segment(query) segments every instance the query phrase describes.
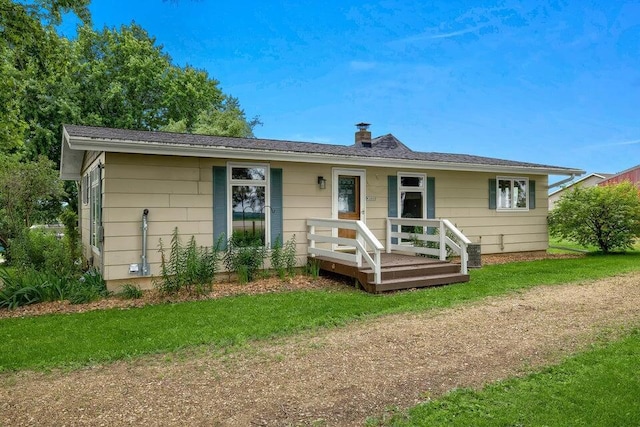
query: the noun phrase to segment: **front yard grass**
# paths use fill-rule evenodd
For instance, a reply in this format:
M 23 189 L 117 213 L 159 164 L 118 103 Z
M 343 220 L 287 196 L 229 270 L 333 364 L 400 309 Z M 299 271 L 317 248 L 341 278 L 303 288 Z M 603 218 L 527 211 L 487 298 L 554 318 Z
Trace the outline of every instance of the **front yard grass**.
M 44 370 L 58 367 L 71 368 L 153 354 L 174 352 L 183 349 L 200 347 L 210 351 L 226 351 L 247 341 L 289 335 L 316 328 L 335 327 L 361 319 L 394 313 L 413 312 L 446 307 L 544 284 L 557 284 L 593 280 L 609 276 L 640 270 L 640 252 L 621 255 L 597 255 L 574 259 L 553 259 L 488 266 L 472 271 L 470 283 L 381 295 L 372 295 L 354 291 L 300 291 L 261 295 L 228 297 L 215 300 L 158 305 L 126 310 L 115 309 L 75 314 L 0 319 L 0 370 L 9 371 L 24 369 Z
M 595 246 L 582 246 L 576 243 L 549 236 L 549 248 L 548 252 L 552 254 L 565 253 L 573 253 L 577 252 L 588 253 L 595 253 L 599 252 L 599 248 Z M 640 251 L 640 239 L 636 241 L 633 249 L 636 251 Z
M 491 384 L 479 391 L 464 389 L 456 390 L 440 398 L 412 408 L 405 414 L 398 414 L 382 424 L 395 427 L 408 426 L 576 426 L 640 426 L 640 406 L 637 401 L 640 394 L 640 330 L 636 329 L 625 338 L 568 358 L 565 362 L 520 379 L 515 378 Z M 380 425 L 379 420 L 370 420 L 369 425 Z

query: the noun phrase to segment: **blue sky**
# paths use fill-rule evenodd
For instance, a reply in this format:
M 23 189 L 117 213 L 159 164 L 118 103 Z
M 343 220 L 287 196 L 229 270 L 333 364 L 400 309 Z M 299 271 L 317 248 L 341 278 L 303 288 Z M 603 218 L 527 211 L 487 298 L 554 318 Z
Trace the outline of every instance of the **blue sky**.
M 356 122 L 369 122 L 374 136 L 392 133 L 414 150 L 472 154 L 585 169 L 589 172 L 618 172 L 640 163 L 640 1 L 605 0 L 513 1 L 320 1 L 106 0 L 92 0 L 90 7 L 95 28 L 119 26 L 134 21 L 150 33 L 179 66 L 187 64 L 207 70 L 225 92 L 238 98 L 248 117 L 259 116 L 264 125 L 254 129 L 257 137 L 343 144 L 352 144 Z M 69 24 L 60 31 L 72 35 Z

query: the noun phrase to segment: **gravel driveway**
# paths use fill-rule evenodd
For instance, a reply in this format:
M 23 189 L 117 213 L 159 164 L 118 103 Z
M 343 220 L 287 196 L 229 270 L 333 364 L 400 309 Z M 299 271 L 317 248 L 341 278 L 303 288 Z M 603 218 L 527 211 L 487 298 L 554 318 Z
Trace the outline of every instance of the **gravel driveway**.
M 640 327 L 640 272 L 581 285 L 545 286 L 507 296 L 492 298 L 461 307 L 413 315 L 396 315 L 355 323 L 339 329 L 326 330 L 265 343 L 258 343 L 228 355 L 214 355 L 202 350 L 170 356 L 158 356 L 65 372 L 42 373 L 24 372 L 0 375 L 0 425 L 93 426 L 143 425 L 148 426 L 196 425 L 245 426 L 257 425 L 274 426 L 362 426 L 368 416 L 378 416 L 390 407 L 408 407 L 457 387 L 476 386 L 522 373 L 529 368 L 560 361 L 565 356 L 583 348 L 595 340 L 614 336 L 625 327 Z

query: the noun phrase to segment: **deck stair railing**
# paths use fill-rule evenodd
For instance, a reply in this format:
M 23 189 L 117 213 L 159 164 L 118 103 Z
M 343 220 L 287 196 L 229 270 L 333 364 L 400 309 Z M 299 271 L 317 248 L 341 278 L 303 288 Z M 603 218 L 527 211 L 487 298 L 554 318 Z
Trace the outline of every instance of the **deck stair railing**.
M 358 268 L 362 267 L 364 261 L 374 272 L 376 285 L 381 283 L 381 254 L 385 248 L 361 220 L 350 220 L 332 219 L 310 218 L 307 222 L 308 253 L 313 257 L 322 256 L 356 264 Z M 339 237 L 338 229 L 355 230 L 355 238 Z M 343 251 L 335 250 L 340 247 L 350 249 Z M 318 247 L 317 243 L 326 244 Z
M 420 254 L 437 257 L 443 261 L 447 259 L 447 248 L 460 257 L 462 274 L 467 274 L 468 256 L 467 246 L 472 242 L 453 224 L 448 219 L 422 219 L 400 218 L 387 218 L 386 252 L 397 251 Z

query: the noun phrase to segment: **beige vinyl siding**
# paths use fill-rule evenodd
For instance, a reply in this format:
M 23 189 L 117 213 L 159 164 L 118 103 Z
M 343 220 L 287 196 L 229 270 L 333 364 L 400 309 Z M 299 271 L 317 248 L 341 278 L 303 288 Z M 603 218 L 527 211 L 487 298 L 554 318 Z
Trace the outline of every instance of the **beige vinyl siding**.
M 426 172 L 435 178 L 436 186 L 436 217 L 450 219 L 473 243 L 480 243 L 484 254 L 506 252 L 539 251 L 548 249 L 547 210 L 547 191 L 548 185 L 547 176 L 533 175 L 512 175 L 516 177 L 523 177 L 536 182 L 536 208 L 525 211 L 510 212 L 488 209 L 488 180 L 496 178 L 497 174 L 482 173 L 438 171 Z
M 199 245 L 212 246 L 212 200 L 210 183 L 201 182 L 201 178 L 211 177 L 210 170 L 214 162 L 208 159 L 181 157 L 121 154 L 117 153 L 107 153 L 104 184 L 105 200 L 103 207 L 103 219 L 106 239 L 104 250 L 105 269 L 104 276 L 107 281 L 139 277 L 129 274 L 129 265 L 141 262 L 142 248 L 142 214 L 144 209 L 149 209 L 148 224 L 147 254 L 153 276 L 159 274 L 160 266 L 159 242 L 161 238 L 164 245 L 169 246 L 174 228 L 177 227 L 184 244 L 193 235 Z
M 111 283 L 125 283 L 139 277 L 129 274 L 129 265 L 140 262 L 142 248 L 141 235 L 142 209 L 149 209 L 148 257 L 152 275 L 160 274 L 159 238 L 168 247 L 174 227 L 178 227 L 184 242 L 193 235 L 200 245 L 213 245 L 212 166 L 227 166 L 225 159 L 217 159 L 108 153 L 101 158 L 106 165 L 103 176 L 103 220 L 106 239 L 103 253 L 105 279 Z M 547 246 L 547 176 L 524 176 L 536 182 L 536 209 L 517 212 L 491 211 L 488 206 L 488 179 L 495 179 L 498 174 L 405 169 L 400 172 L 419 172 L 435 178 L 436 204 L 436 217 L 451 219 L 473 242 L 482 243 L 482 253 L 546 250 Z M 312 217 L 329 218 L 332 214 L 332 165 L 278 162 L 269 162 L 270 168 L 281 168 L 283 172 L 283 241 L 296 237 L 299 264 L 306 261 L 306 219 Z M 386 218 L 388 214 L 388 175 L 397 175 L 398 169 L 366 168 L 366 195 L 368 199 L 364 206 L 367 224 L 377 238 L 384 244 L 386 239 Z M 83 241 L 88 238 L 88 207 L 83 207 Z M 316 179 L 322 175 L 327 181 L 326 189 L 320 189 Z M 234 163 L 256 163 L 249 161 L 234 160 Z
M 367 225 L 384 246 L 386 243 L 386 219 L 388 216 L 388 175 L 397 175 L 397 170 L 392 170 L 380 168 L 368 168 L 366 171 L 367 191 L 366 196 L 370 199 L 366 201 L 364 206 Z
M 319 218 L 327 218 L 331 216 L 331 165 L 272 162 L 270 167 L 283 169 L 283 241 L 285 242 L 295 237 L 299 264 L 306 263 L 307 240 L 306 235 L 306 219 L 314 217 Z M 317 183 L 318 176 L 323 176 L 327 181 L 326 189 L 320 189 Z

